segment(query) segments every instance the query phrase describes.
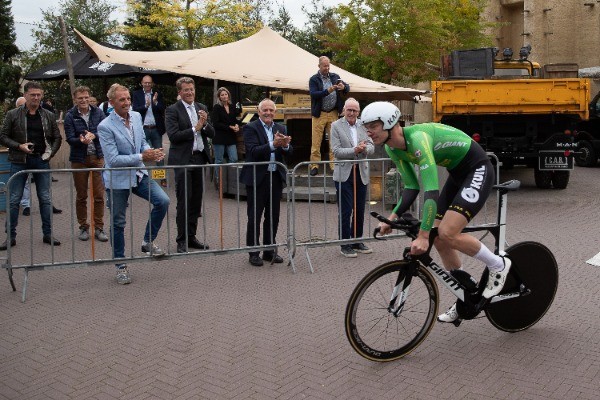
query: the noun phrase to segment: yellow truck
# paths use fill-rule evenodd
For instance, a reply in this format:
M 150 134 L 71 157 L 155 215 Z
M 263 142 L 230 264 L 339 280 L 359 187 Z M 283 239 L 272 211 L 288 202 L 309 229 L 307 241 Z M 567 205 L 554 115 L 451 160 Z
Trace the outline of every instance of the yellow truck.
M 572 133 L 581 122 L 589 119 L 590 83 L 588 79 L 557 77 L 561 66 L 548 66 L 543 69 L 538 64 L 527 59 L 530 49 L 522 48 L 518 59 L 512 59 L 512 51 L 505 50 L 499 59 L 494 49 L 485 48 L 454 53 L 442 61 L 442 79 L 432 82 L 432 95 L 433 120 L 459 128 L 468 134 L 487 151 L 495 153 L 505 167 L 523 165 L 534 168 L 535 183 L 540 188 L 564 189 L 568 186 L 570 172 L 573 168 L 576 148 Z M 572 76 L 573 67 L 569 64 L 568 73 L 563 75 Z

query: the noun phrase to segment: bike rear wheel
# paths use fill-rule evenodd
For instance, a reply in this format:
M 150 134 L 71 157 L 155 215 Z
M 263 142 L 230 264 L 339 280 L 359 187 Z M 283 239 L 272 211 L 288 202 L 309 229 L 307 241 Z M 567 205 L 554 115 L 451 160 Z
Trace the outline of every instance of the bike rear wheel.
M 515 332 L 527 329 L 539 321 L 545 314 L 552 304 L 558 285 L 558 268 L 555 258 L 548 248 L 538 242 L 522 242 L 509 247 L 506 252 L 512 264 L 507 280 L 501 294 L 519 292 L 521 282 L 530 292 L 523 296 L 490 304 L 485 311 L 488 320 L 498 329 L 509 332 Z
M 431 274 L 423 268 L 415 268 L 407 261 L 392 261 L 375 268 L 360 281 L 350 296 L 345 315 L 345 326 L 346 334 L 351 345 L 360 355 L 370 360 L 379 362 L 396 360 L 410 353 L 425 339 L 433 327 L 438 309 L 438 288 Z M 388 309 L 395 289 L 406 278 L 410 279 L 408 294 L 401 312 L 397 316 Z

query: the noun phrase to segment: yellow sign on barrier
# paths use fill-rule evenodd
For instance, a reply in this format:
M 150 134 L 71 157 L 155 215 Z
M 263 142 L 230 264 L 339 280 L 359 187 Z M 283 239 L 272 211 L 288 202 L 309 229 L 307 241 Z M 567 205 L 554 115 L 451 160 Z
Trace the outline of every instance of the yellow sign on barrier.
M 166 170 L 164 169 L 155 169 L 151 170 L 151 178 L 156 180 L 157 179 L 166 179 Z

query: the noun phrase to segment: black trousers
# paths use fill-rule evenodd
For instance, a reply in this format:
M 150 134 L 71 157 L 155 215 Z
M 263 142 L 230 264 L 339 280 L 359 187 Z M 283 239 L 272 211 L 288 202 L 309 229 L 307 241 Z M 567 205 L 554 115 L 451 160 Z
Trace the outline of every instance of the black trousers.
M 269 245 L 275 243 L 279 221 L 280 206 L 283 184 L 279 172 L 268 172 L 260 184 L 256 186 L 246 185 L 247 197 L 247 213 L 248 219 L 246 241 L 247 246 L 255 246 L 260 245 L 260 223 L 264 213 L 263 228 L 263 245 Z M 262 253 L 269 255 L 273 254 L 273 250 L 268 250 Z M 259 255 L 258 251 L 254 252 L 249 252 L 250 255 Z
M 190 168 L 185 169 L 179 168 L 174 170 L 175 175 L 176 195 L 177 202 L 176 211 L 176 216 L 177 234 L 176 241 L 179 243 L 185 243 L 188 237 L 196 236 L 198 220 L 201 214 L 203 191 L 203 168 Z M 195 165 L 201 165 L 206 163 L 205 156 L 201 154 L 194 154 L 190 160 L 190 164 Z

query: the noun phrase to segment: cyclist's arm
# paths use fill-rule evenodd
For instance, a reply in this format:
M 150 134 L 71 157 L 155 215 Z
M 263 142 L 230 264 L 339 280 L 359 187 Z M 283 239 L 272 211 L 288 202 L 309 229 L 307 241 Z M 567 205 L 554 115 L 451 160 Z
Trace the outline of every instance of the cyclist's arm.
M 422 236 L 428 238 L 428 233 L 433 227 L 437 210 L 437 204 L 439 196 L 439 187 L 437 167 L 433 153 L 433 144 L 429 135 L 424 132 L 418 132 L 418 134 L 413 134 L 413 139 L 417 148 L 421 149 L 421 156 L 418 164 L 424 191 L 423 198 L 423 202 L 422 220 L 420 228 L 423 231 Z

